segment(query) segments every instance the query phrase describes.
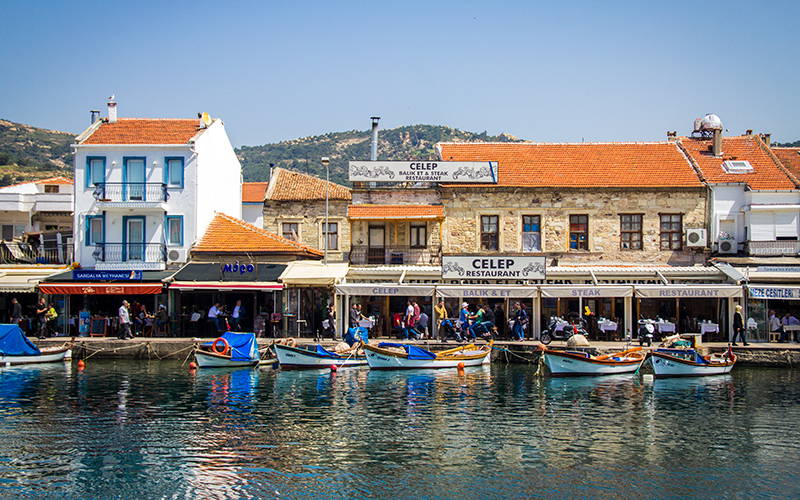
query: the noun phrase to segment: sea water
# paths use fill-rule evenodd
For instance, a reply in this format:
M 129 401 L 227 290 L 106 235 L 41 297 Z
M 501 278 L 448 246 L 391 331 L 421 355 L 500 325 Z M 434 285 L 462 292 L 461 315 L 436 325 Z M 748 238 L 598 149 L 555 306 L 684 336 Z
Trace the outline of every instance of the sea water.
M 789 370 L 735 368 L 732 375 L 707 378 L 644 381 L 632 376 L 558 379 L 537 375 L 535 367 L 505 364 L 468 369 L 462 377 L 457 370 L 400 372 L 353 369 L 290 372 L 272 369 L 190 369 L 178 362 L 119 362 L 90 360 L 82 371 L 75 364 L 1 369 L 0 376 L 0 498 L 116 498 L 439 499 L 576 498 L 800 498 L 800 373 Z

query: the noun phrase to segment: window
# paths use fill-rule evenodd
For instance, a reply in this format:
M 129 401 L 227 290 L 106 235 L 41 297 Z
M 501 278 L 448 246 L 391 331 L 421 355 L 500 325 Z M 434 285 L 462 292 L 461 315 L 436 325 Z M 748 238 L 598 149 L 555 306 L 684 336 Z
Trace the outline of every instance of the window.
M 620 233 L 621 249 L 640 250 L 642 249 L 642 214 L 620 214 Z
M 170 245 L 183 246 L 183 216 L 166 216 L 167 230 L 167 244 Z
M 541 251 L 541 238 L 540 221 L 541 217 L 538 215 L 524 215 L 522 218 L 522 252 L 536 252 Z
M 660 214 L 660 250 L 682 250 L 682 214 Z
M 735 160 L 728 160 L 723 162 L 723 167 L 726 172 L 730 174 L 739 174 L 750 173 L 754 172 L 754 168 L 752 166 L 749 161 Z
M 416 248 L 425 248 L 427 245 L 427 227 L 424 225 L 412 225 L 410 228 L 410 246 Z
M 44 193 L 49 193 L 47 194 L 55 193 L 59 193 L 59 186 L 57 185 L 45 185 L 44 188 Z
M 2 239 L 8 241 L 21 237 L 24 233 L 26 229 L 26 225 L 8 224 L 2 226 Z
M 298 241 L 299 228 L 298 223 L 282 223 L 282 236 L 287 239 L 294 241 Z
M 146 157 L 124 157 L 123 162 L 124 166 L 123 177 L 125 184 L 126 197 L 124 199 L 127 201 L 145 201 L 145 171 Z
M 588 250 L 588 215 L 570 215 L 569 244 L 569 248 L 573 250 Z
M 184 188 L 184 158 L 180 157 L 171 157 L 165 158 L 165 183 L 170 187 L 175 187 Z
M 489 216 L 481 216 L 481 250 L 499 250 L 499 229 L 498 216 L 494 215 Z
M 323 250 L 325 247 L 325 238 L 327 238 L 327 250 L 338 250 L 338 223 L 328 223 L 327 231 L 325 228 L 325 224 L 324 221 L 322 225 L 323 229 Z
M 104 243 L 104 216 L 87 216 L 86 219 L 87 232 L 85 240 L 86 247 Z
M 106 161 L 105 157 L 87 157 L 86 187 L 91 187 L 99 183 L 105 183 L 105 165 Z

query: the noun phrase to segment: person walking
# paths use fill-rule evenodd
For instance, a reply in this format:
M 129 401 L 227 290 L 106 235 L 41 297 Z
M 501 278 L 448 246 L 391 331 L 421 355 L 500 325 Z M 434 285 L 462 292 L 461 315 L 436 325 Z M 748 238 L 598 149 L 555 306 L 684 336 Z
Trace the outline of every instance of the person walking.
M 512 339 L 516 341 L 522 341 L 524 338 L 524 329 L 527 322 L 527 314 L 524 308 L 519 302 L 515 302 L 514 307 L 515 310 L 513 320 L 512 335 Z
M 48 308 L 45 302 L 45 298 L 40 298 L 36 311 L 37 337 L 39 339 L 45 339 L 46 321 L 45 316 L 47 312 Z
M 20 305 L 15 296 L 12 299 L 12 303 L 11 324 L 19 324 L 22 319 L 22 310 L 21 303 Z
M 123 300 L 122 304 L 118 311 L 119 327 L 118 338 L 121 340 L 132 339 L 130 314 L 128 309 L 129 305 L 128 300 Z
M 735 310 L 733 321 L 733 338 L 732 345 L 737 347 L 736 341 L 739 336 L 744 346 L 748 346 L 750 344 L 746 342 L 746 332 L 742 312 L 742 308 L 740 305 L 736 305 Z
M 242 301 L 238 299 L 231 315 L 231 331 L 239 331 L 241 326 L 240 319 L 246 310 L 242 306 Z
M 448 313 L 443 299 L 440 299 L 438 303 L 434 308 L 436 319 L 436 334 L 440 341 L 445 339 L 446 335 L 442 328 L 442 322 L 448 319 Z

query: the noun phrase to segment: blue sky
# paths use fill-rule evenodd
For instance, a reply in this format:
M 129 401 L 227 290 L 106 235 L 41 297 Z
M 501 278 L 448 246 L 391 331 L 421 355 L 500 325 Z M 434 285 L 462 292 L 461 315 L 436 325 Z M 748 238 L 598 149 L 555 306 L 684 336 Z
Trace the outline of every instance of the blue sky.
M 106 113 L 106 97 L 115 93 L 120 117 L 190 118 L 203 111 L 224 121 L 233 146 L 251 146 L 337 131 L 370 129 L 370 116 L 381 116 L 381 129 L 417 124 L 445 125 L 473 132 L 508 133 L 527 140 L 549 142 L 665 140 L 667 130 L 690 135 L 694 119 L 715 112 L 731 136 L 750 130 L 772 133 L 773 141 L 800 140 L 799 69 L 800 2 L 680 1 L 535 2 L 419 1 L 213 1 L 68 2 L 0 0 L 0 18 L 4 18 L 0 66 L 6 73 L 0 81 L 0 118 L 46 128 L 78 133 L 88 126 L 92 108 Z

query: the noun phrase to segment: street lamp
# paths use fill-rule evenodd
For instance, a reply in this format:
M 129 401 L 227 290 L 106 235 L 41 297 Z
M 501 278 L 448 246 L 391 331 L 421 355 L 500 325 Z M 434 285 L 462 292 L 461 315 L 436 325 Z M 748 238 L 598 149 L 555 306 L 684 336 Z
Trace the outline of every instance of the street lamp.
M 329 203 L 329 167 L 328 169 L 329 161 L 329 157 L 322 157 L 321 160 L 326 169 L 326 193 L 325 216 L 325 225 L 323 233 L 324 243 L 324 254 L 325 264 L 327 267 L 328 261 L 328 235 L 329 227 L 328 223 Z

